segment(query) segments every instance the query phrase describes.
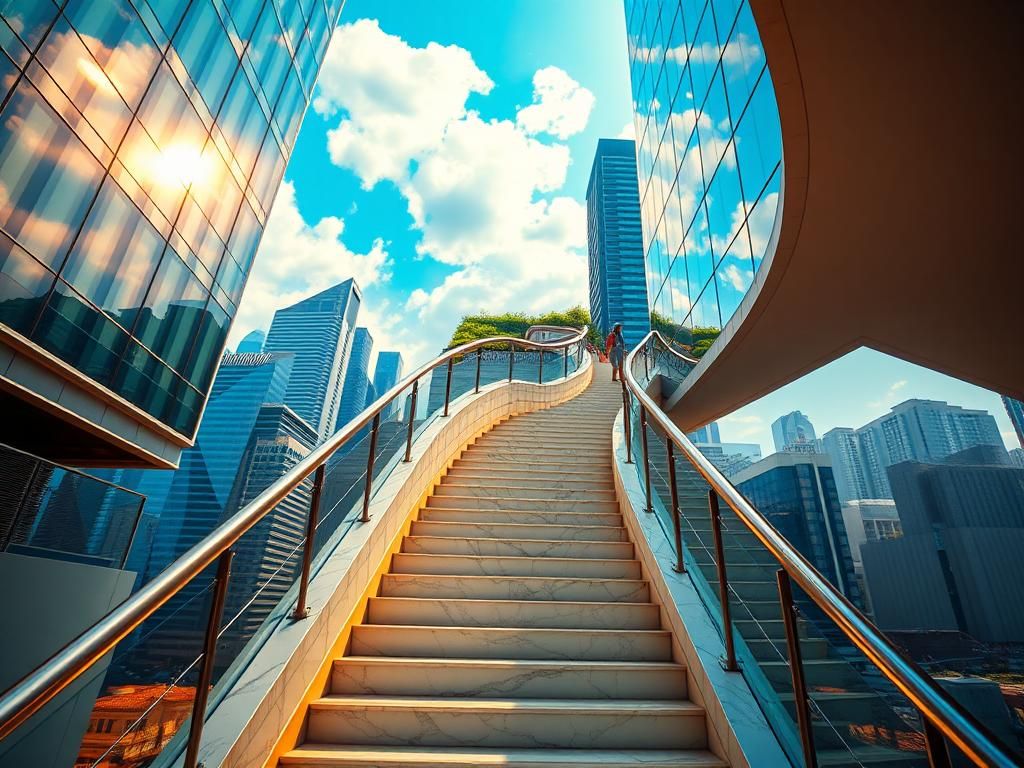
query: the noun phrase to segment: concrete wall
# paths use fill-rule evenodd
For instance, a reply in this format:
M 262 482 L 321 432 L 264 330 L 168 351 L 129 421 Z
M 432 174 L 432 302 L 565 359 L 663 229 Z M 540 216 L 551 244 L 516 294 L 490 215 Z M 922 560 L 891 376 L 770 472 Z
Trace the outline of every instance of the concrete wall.
M 865 579 L 876 622 L 882 630 L 958 629 L 954 613 L 931 535 L 906 535 L 896 539 L 865 543 L 861 549 Z
M 49 658 L 54 653 L 128 597 L 135 579 L 135 573 L 103 567 L 0 552 L 0 623 L 3 628 L 0 637 L 0 690 L 5 690 Z M 109 655 L 0 744 L 0 768 L 65 768 L 73 764 L 109 662 Z

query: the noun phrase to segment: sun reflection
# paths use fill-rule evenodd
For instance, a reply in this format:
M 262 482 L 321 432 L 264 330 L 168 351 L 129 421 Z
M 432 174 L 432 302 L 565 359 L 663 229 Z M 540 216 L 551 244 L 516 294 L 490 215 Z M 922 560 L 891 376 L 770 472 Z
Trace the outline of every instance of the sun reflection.
M 163 184 L 179 184 L 183 186 L 202 186 L 208 182 L 213 170 L 212 164 L 209 157 L 204 155 L 198 147 L 192 144 L 178 143 L 156 151 L 150 163 L 150 167 L 154 180 Z
M 117 91 L 113 84 L 101 68 L 93 61 L 84 57 L 77 59 L 77 68 L 84 78 L 99 91 L 112 95 L 116 95 Z

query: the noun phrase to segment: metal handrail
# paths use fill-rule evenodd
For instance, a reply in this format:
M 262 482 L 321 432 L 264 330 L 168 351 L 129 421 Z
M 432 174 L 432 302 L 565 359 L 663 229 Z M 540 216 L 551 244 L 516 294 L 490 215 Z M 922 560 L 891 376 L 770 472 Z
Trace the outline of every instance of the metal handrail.
M 225 591 L 229 573 L 225 559 L 229 559 L 232 545 L 276 507 L 284 498 L 315 472 L 322 480 L 323 472 L 318 470 L 348 441 L 370 422 L 374 422 L 373 435 L 379 425 L 381 411 L 413 384 L 417 389 L 421 378 L 442 366 L 447 366 L 449 390 L 451 373 L 450 360 L 482 349 L 489 344 L 508 344 L 512 352 L 517 347 L 542 351 L 565 350 L 566 357 L 570 347 L 584 343 L 589 328 L 572 329 L 573 335 L 561 341 L 544 343 L 513 337 L 495 337 L 474 341 L 449 349 L 396 384 L 253 500 L 171 564 L 151 581 L 6 691 L 0 697 L 0 740 L 6 737 L 116 646 L 124 638 L 212 563 L 222 558 L 216 591 Z M 193 710 L 190 757 L 195 758 L 191 742 L 197 741 L 203 716 L 198 695 Z M 309 571 L 309 556 L 304 558 L 300 590 L 303 594 Z M 372 467 L 367 476 L 366 497 L 368 501 L 372 480 Z M 304 545 L 311 552 L 312 543 L 308 538 Z M 409 417 L 410 425 L 415 417 L 415 408 Z M 368 519 L 364 502 L 364 521 Z M 298 604 L 296 618 L 299 611 L 305 607 Z
M 947 738 L 979 766 L 1011 768 L 1022 765 L 999 741 L 996 737 L 915 663 L 904 655 L 896 645 L 814 568 L 689 440 L 659 407 L 633 375 L 632 366 L 638 354 L 648 355 L 647 347 L 660 339 L 668 352 L 688 362 L 694 362 L 671 347 L 657 331 L 652 331 L 627 355 L 624 367 L 623 388 L 636 397 L 646 422 L 656 424 L 711 486 L 712 492 L 722 498 L 779 563 L 780 593 L 787 592 L 789 578 L 801 589 L 914 705 L 922 715 L 930 761 L 933 766 L 949 765 L 949 757 L 941 737 Z M 731 635 L 731 626 L 724 626 L 724 632 Z M 672 509 L 673 518 L 679 514 L 677 509 Z

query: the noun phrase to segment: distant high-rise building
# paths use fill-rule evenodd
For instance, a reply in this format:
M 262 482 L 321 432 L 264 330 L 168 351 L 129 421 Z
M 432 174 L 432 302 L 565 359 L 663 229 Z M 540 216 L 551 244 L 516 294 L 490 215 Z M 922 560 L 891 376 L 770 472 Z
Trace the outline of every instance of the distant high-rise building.
M 826 432 L 821 439 L 822 451 L 831 458 L 839 499 L 843 503 L 861 499 L 885 498 L 889 493 L 888 486 L 876 487 L 874 480 L 883 469 L 879 468 L 872 472 L 865 456 L 863 456 L 859 437 L 855 429 L 847 427 L 838 427 Z
M 258 329 L 252 331 L 244 337 L 239 343 L 236 350 L 237 354 L 250 353 L 259 353 L 263 351 L 263 346 L 266 340 L 266 332 Z
M 699 442 L 694 444 L 726 477 L 731 478 L 739 472 L 762 459 L 760 444 L 752 443 Z
M 711 422 L 703 427 L 687 434 L 691 442 L 707 444 L 721 442 L 719 427 L 717 422 Z
M 734 475 L 732 479 L 736 486 L 797 550 L 802 554 L 851 601 L 860 605 L 861 596 L 842 513 L 828 456 L 821 454 L 781 452 L 771 455 Z
M 345 375 L 345 369 L 361 301 L 361 293 L 354 280 L 349 279 L 275 313 L 264 348 L 268 352 L 294 352 L 295 360 L 284 402 L 315 429 L 321 441 L 331 434 L 337 421 Z
M 587 190 L 588 251 L 590 310 L 593 324 L 604 334 L 608 334 L 615 323 L 622 323 L 625 342 L 630 347 L 639 343 L 650 330 L 650 319 L 641 227 L 635 144 L 632 140 L 599 139 Z
M 772 423 L 772 434 L 776 451 L 783 451 L 807 447 L 816 448 L 816 435 L 813 426 L 808 418 L 800 411 L 794 411 L 780 417 Z
M 365 407 L 369 381 L 368 375 L 374 339 L 366 327 L 356 327 L 347 363 L 344 383 L 335 431 L 345 425 L 359 414 Z
M 851 553 L 856 571 L 861 573 L 862 563 L 860 549 L 865 542 L 896 538 L 902 535 L 902 528 L 895 502 L 889 499 L 860 499 L 843 503 L 841 507 Z
M 4 3 L 0 12 L 5 61 L 0 120 L 0 173 L 4 182 L 0 210 L 0 323 L 2 327 L 0 409 L 5 417 L 1 441 L 65 464 L 172 468 L 194 440 L 215 371 L 342 2 L 215 2 L 208 0 L 169 3 L 105 2 L 52 3 L 47 1 Z
M 378 355 L 376 360 L 373 378 L 373 391 L 378 398 L 398 383 L 404 373 L 404 363 L 401 353 L 397 351 L 381 351 Z M 388 420 L 393 419 L 399 414 L 401 405 L 399 398 L 382 411 L 382 420 Z
M 1024 469 L 1024 448 L 1016 448 L 1009 451 L 1008 453 L 1011 465 L 1020 468 Z
M 1024 449 L 1024 402 L 1006 396 L 1002 396 L 1002 401 L 1008 415 L 1015 431 L 1020 446 Z
M 885 630 L 960 630 L 986 642 L 1024 642 L 1024 559 L 1024 470 L 1010 465 L 1002 446 L 979 445 L 932 462 L 906 461 L 887 468 L 903 534 L 900 538 L 865 543 L 862 548 L 864 572 L 877 624 Z

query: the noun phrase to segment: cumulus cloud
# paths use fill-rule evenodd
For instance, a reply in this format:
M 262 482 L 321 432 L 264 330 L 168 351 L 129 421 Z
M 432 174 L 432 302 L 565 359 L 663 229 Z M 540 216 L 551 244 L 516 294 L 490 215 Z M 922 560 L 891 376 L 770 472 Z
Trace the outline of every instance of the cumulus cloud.
M 900 392 L 909 382 L 905 379 L 894 381 L 882 396 L 876 400 L 867 403 L 869 408 L 874 409 L 888 408 L 898 403 L 901 397 Z
M 331 162 L 353 171 L 367 189 L 384 179 L 393 183 L 403 196 L 420 239 L 417 255 L 457 267 L 438 285 L 417 287 L 383 314 L 399 319 L 395 343 L 417 362 L 438 352 L 463 314 L 480 311 L 544 311 L 586 302 L 586 210 L 576 199 L 556 194 L 565 183 L 571 156 L 567 146 L 542 136 L 562 139 L 584 130 L 594 102 L 593 95 L 559 68 L 547 67 L 535 73 L 533 103 L 519 110 L 513 119 L 486 119 L 466 105 L 472 94 L 487 95 L 494 85 L 465 49 L 431 43 L 419 49 L 382 30 L 376 21 L 363 20 L 337 28 L 319 83 L 320 92 L 313 105 L 321 115 L 339 119 L 327 135 Z
M 565 71 L 551 65 L 537 71 L 533 78 L 534 93 L 532 104 L 518 111 L 516 124 L 528 134 L 548 133 L 563 140 L 584 130 L 595 102 L 593 94 L 568 75 Z
M 294 185 L 286 181 L 281 186 L 267 224 L 254 267 L 250 275 L 232 332 L 231 344 L 254 328 L 266 328 L 275 310 L 296 302 L 343 280 L 353 276 L 363 290 L 389 279 L 391 261 L 382 239 L 375 240 L 367 253 L 352 252 L 343 242 L 344 220 L 335 216 L 324 217 L 312 226 L 306 222 L 297 207 Z

